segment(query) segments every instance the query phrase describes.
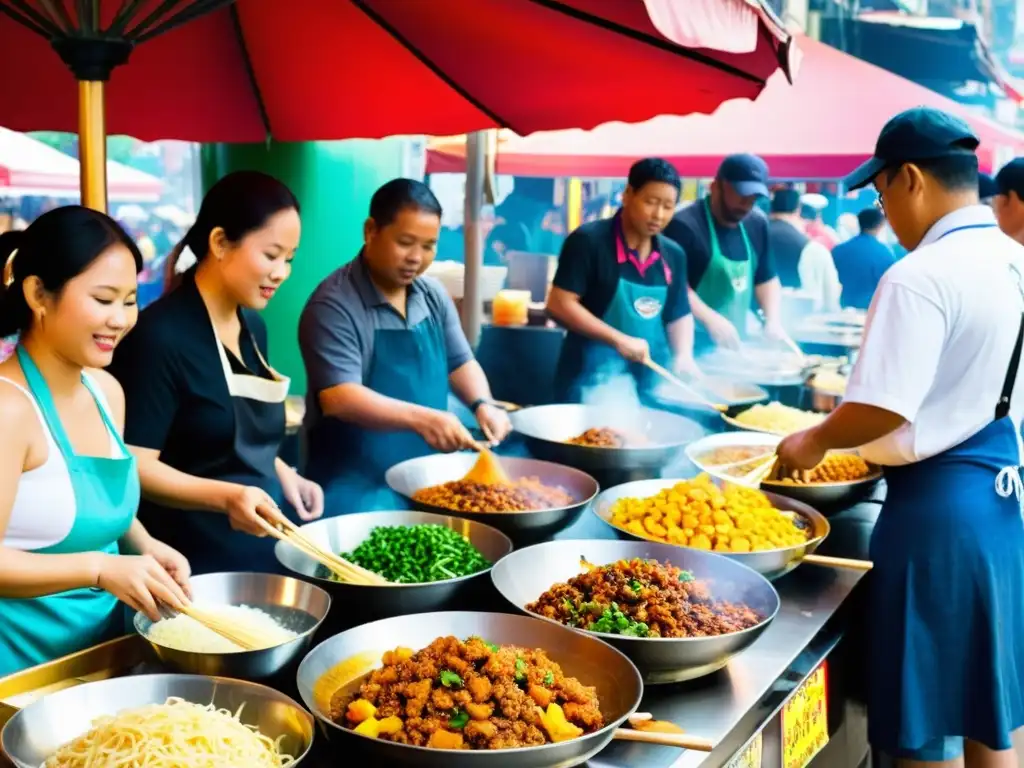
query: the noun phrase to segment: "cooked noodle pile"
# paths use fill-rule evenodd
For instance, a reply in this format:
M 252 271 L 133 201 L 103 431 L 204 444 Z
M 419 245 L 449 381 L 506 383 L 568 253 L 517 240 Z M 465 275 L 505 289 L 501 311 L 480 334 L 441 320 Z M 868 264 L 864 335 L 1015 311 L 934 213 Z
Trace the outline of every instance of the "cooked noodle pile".
M 255 729 L 240 722 L 241 708 L 235 713 L 209 705 L 205 706 L 172 697 L 166 703 L 127 710 L 113 717 L 108 716 L 96 719 L 92 730 L 60 748 L 45 764 L 44 768 L 243 768 L 276 768 L 291 765 L 295 757 L 280 753 L 279 743 L 261 734 Z

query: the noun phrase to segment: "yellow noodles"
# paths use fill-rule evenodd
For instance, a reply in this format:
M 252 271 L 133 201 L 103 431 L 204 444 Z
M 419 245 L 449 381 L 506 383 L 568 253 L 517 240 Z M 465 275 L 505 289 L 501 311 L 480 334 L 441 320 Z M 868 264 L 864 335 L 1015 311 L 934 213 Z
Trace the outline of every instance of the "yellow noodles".
M 172 697 L 163 704 L 145 706 L 96 719 L 92 730 L 60 748 L 46 763 L 44 768 L 242 768 L 280 768 L 294 763 L 294 757 L 279 753 L 279 744 L 239 721 L 241 708 L 235 713 L 209 705 L 205 706 Z

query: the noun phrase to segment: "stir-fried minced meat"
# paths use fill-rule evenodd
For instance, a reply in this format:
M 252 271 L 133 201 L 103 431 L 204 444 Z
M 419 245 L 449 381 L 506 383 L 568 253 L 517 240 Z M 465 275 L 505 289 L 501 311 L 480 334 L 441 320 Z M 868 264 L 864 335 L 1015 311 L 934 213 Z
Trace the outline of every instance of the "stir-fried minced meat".
M 641 447 L 649 443 L 642 435 L 628 434 L 609 427 L 598 427 L 589 429 L 579 435 L 566 440 L 566 443 L 585 447 L 612 448 Z
M 512 485 L 502 484 L 484 484 L 459 480 L 421 489 L 413 494 L 413 499 L 424 504 L 460 512 L 508 512 L 533 511 L 565 507 L 574 503 L 573 497 L 562 489 L 545 486 L 537 478 L 521 478 Z
M 721 635 L 758 625 L 765 618 L 748 606 L 713 599 L 705 583 L 695 580 L 690 573 L 668 564 L 663 565 L 654 560 L 634 559 L 592 569 L 563 583 L 555 584 L 535 602 L 527 605 L 527 610 L 570 626 L 597 631 L 641 637 L 683 638 Z
M 396 717 L 394 733 L 381 730 L 376 736 L 396 743 L 457 749 L 499 749 L 541 745 L 553 741 L 542 721 L 542 711 L 554 704 L 561 708 L 567 721 L 585 734 L 605 726 L 595 689 L 564 675 L 559 665 L 549 659 L 543 651 L 510 646 L 499 647 L 476 637 L 463 641 L 451 636 L 439 638 L 417 653 L 402 648 L 384 655 L 384 666 L 370 673 L 355 696 L 341 689 L 332 698 L 329 717 L 338 724 L 354 729 L 354 708 L 373 708 L 376 722 Z

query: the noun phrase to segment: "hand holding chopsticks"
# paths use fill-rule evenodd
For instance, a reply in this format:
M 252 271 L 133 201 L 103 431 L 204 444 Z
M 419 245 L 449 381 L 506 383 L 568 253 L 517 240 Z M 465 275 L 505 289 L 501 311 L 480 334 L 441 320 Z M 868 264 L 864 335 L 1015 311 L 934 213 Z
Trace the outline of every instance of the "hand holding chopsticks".
M 378 586 L 388 584 L 387 580 L 375 573 L 352 563 L 331 552 L 326 551 L 302 533 L 298 527 L 282 516 L 282 521 L 277 526 L 266 520 L 262 520 L 263 530 L 268 534 L 295 547 L 312 559 L 321 564 L 346 583 Z

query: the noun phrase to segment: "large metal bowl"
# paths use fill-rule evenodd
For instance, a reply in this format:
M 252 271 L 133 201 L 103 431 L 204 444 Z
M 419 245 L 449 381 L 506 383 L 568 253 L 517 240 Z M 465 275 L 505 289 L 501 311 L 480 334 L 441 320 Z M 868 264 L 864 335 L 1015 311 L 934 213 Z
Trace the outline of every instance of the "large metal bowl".
M 499 457 L 500 464 L 513 480 L 530 477 L 536 478 L 545 485 L 562 488 L 575 499 L 574 503 L 565 507 L 525 512 L 500 512 L 464 513 L 417 502 L 412 498 L 414 493 L 424 488 L 461 479 L 472 468 L 479 455 L 475 453 L 458 453 L 454 454 L 436 454 L 408 460 L 392 467 L 386 472 L 385 480 L 393 491 L 409 499 L 416 509 L 443 515 L 462 517 L 486 523 L 510 537 L 515 542 L 540 540 L 549 537 L 573 524 L 598 493 L 599 487 L 595 479 L 582 471 L 561 465 L 529 458 Z
M 823 513 L 835 512 L 855 504 L 868 496 L 882 477 L 880 468 L 872 467 L 872 474 L 856 481 L 806 484 L 793 484 L 770 480 L 761 481 L 760 489 L 802 502 Z M 686 449 L 686 455 L 695 466 L 719 480 L 735 482 L 738 478 L 716 470 L 705 463 L 702 457 L 712 450 L 730 447 L 750 447 L 761 448 L 766 453 L 771 453 L 783 439 L 779 436 L 755 431 L 728 432 L 712 435 L 690 444 Z
M 692 572 L 695 578 L 708 584 L 713 598 L 749 606 L 766 618 L 750 629 L 719 636 L 686 638 L 639 638 L 577 630 L 600 638 L 622 651 L 635 663 L 647 684 L 669 683 L 701 677 L 724 667 L 730 659 L 753 643 L 772 621 L 780 606 L 779 596 L 767 579 L 744 565 L 716 554 L 652 542 L 630 541 L 579 541 L 566 540 L 543 543 L 516 551 L 497 564 L 492 571 L 491 577 L 498 591 L 517 608 L 528 613 L 526 607 L 557 583 L 564 582 L 581 572 L 580 557 L 599 566 L 635 558 L 659 560 Z
M 236 712 L 241 707 L 240 719 L 244 724 L 253 726 L 270 739 L 281 739 L 281 750 L 296 757 L 294 765 L 301 763 L 308 754 L 314 738 L 314 721 L 308 712 L 288 696 L 268 687 L 240 680 L 192 675 L 161 674 L 124 677 L 88 683 L 47 695 L 16 713 L 6 725 L 0 735 L 3 752 L 17 768 L 38 768 L 62 746 L 89 731 L 98 717 L 115 715 L 124 710 L 163 703 L 170 697 L 178 697 L 197 704 L 214 706 Z
M 636 406 L 618 408 L 567 404 L 559 404 L 528 408 L 509 414 L 515 431 L 523 435 L 531 453 L 539 458 L 587 471 L 628 471 L 661 470 L 674 459 L 685 444 L 704 433 L 697 423 L 671 412 Z M 598 448 L 570 444 L 565 442 L 590 429 L 603 427 L 612 428 L 633 435 L 641 436 L 646 440 L 643 446 L 618 448 Z
M 230 677 L 246 680 L 264 680 L 273 676 L 301 658 L 310 645 L 314 634 L 326 616 L 331 604 L 331 598 L 325 590 L 301 580 L 279 575 L 256 573 L 215 573 L 193 577 L 190 581 L 194 600 L 201 604 L 238 606 L 243 605 L 260 609 L 273 617 L 284 627 L 297 633 L 297 637 L 287 643 L 261 650 L 214 654 L 190 652 L 159 645 L 148 639 L 148 632 L 153 622 L 143 614 L 135 613 L 134 624 L 136 631 L 148 641 L 161 661 L 170 668 L 184 673 Z
M 315 648 L 298 667 L 298 690 L 305 704 L 323 724 L 328 738 L 337 742 L 342 754 L 357 750 L 373 765 L 419 768 L 475 768 L 486 765 L 504 768 L 566 768 L 582 764 L 599 752 L 611 741 L 614 732 L 639 706 L 643 689 L 640 673 L 624 654 L 597 639 L 536 618 L 499 613 L 446 612 L 392 618 L 367 624 L 336 635 Z M 475 635 L 494 643 L 542 649 L 561 666 L 566 675 L 579 679 L 583 684 L 596 687 L 606 725 L 602 730 L 573 740 L 541 746 L 491 751 L 474 750 L 450 751 L 403 745 L 359 735 L 332 722 L 328 715 L 329 700 L 334 691 L 319 690 L 316 683 L 331 670 L 354 657 L 379 659 L 382 653 L 397 646 L 423 649 L 439 636 L 466 638 Z
M 479 594 L 482 587 L 487 588 L 490 568 L 473 575 L 424 584 L 390 584 L 383 586 L 373 586 L 342 583 L 323 578 L 323 569 L 318 563 L 287 542 L 279 541 L 275 547 L 275 554 L 281 564 L 302 577 L 313 581 L 337 599 L 340 605 L 360 606 L 359 616 L 371 619 L 434 611 L 460 606 Z M 302 533 L 329 552 L 338 553 L 350 552 L 367 539 L 374 528 L 382 526 L 442 525 L 459 532 L 493 565 L 514 549 L 511 540 L 496 529 L 475 520 L 415 511 L 383 511 L 353 514 L 314 522 L 301 527 Z
M 744 553 L 716 553 L 747 566 L 771 581 L 776 580 L 798 566 L 803 557 L 814 552 L 830 531 L 830 524 L 822 514 L 808 505 L 790 498 L 766 491 L 765 494 L 776 508 L 798 514 L 804 518 L 810 527 L 811 534 L 807 542 L 785 548 Z M 593 504 L 593 513 L 611 528 L 620 539 L 645 541 L 647 540 L 611 523 L 611 510 L 616 501 L 622 498 L 644 498 L 654 496 L 665 489 L 670 488 L 685 480 L 664 478 L 626 483 L 609 489 L 601 493 Z

